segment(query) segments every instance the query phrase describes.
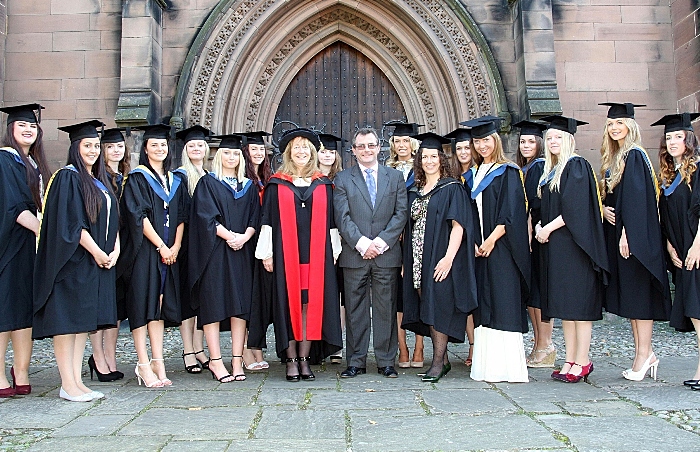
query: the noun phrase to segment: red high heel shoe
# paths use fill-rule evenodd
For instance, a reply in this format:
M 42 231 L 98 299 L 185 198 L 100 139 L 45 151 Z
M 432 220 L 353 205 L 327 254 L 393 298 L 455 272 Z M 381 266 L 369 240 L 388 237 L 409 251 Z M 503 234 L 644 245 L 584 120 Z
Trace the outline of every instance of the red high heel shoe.
M 11 368 L 12 387 L 16 389 L 15 390 L 17 395 L 28 395 L 30 394 L 32 389 L 31 385 L 20 385 L 16 384 L 16 380 L 13 365 Z
M 574 365 L 579 365 L 582 369 L 580 375 L 566 374 L 566 382 L 571 383 L 578 383 L 583 379 L 586 383 L 588 380 L 588 376 L 594 369 L 592 361 L 584 367 L 578 364 Z
M 551 377 L 552 379 L 562 381 L 566 381 L 566 375 L 568 374 L 561 374 L 560 371 L 561 369 L 552 372 Z M 564 364 L 568 364 L 572 367 L 575 363 L 573 362 L 567 362 Z

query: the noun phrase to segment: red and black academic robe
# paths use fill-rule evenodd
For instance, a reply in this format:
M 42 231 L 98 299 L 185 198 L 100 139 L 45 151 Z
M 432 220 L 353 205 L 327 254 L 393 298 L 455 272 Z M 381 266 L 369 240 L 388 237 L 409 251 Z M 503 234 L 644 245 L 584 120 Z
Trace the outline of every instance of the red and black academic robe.
M 546 318 L 557 318 L 565 320 L 590 321 L 602 319 L 602 303 L 609 274 L 603 229 L 601 208 L 596 180 L 589 163 L 581 157 L 575 156 L 568 160 L 562 173 L 558 191 L 550 191 L 549 178 L 542 186 L 541 221 L 543 227 L 561 215 L 566 225 L 550 233 L 548 242 L 541 245 L 542 266 L 541 282 L 542 316 Z
M 544 170 L 544 158 L 538 158 L 525 165 L 522 169 L 524 176 L 524 185 L 529 213 L 531 220 L 532 235 L 530 243 L 531 253 L 531 277 L 530 294 L 527 300 L 527 306 L 535 308 L 540 308 L 540 256 L 540 244 L 535 238 L 535 225 L 541 220 L 541 201 L 538 195 L 539 182 Z
M 302 341 L 302 304 L 306 304 L 307 310 L 306 339 L 313 341 L 311 356 L 313 360 L 329 356 L 342 348 L 342 335 L 340 325 L 339 303 L 330 232 L 333 227 L 332 181 L 319 173 L 313 177 L 310 187 L 296 187 L 288 175 L 274 174 L 266 187 L 263 201 L 262 224 L 272 227 L 274 280 L 273 285 L 273 319 L 278 357 L 285 358 L 290 340 Z M 253 336 L 261 332 L 252 332 Z
M 688 252 L 697 234 L 700 217 L 700 166 L 693 175 L 689 186 L 682 178 L 679 172 L 671 184 L 663 187 L 659 202 L 659 208 L 664 239 L 668 240 L 676 251 L 680 260 L 684 262 Z M 700 270 L 688 270 L 669 265 L 674 277 L 675 289 L 675 295 L 669 324 L 680 331 L 695 331 L 690 318 L 700 319 Z
M 474 312 L 475 326 L 482 326 L 502 331 L 527 333 L 528 329 L 526 307 L 525 303 L 528 297 L 531 281 L 526 202 L 521 170 L 513 164 L 505 163 L 489 173 L 471 192 L 471 196 L 474 201 L 480 192 L 482 195 L 482 205 L 481 220 L 483 227 L 483 239 L 487 238 L 498 225 L 504 225 L 506 232 L 496 243 L 489 257 L 476 257 L 476 275 L 479 306 Z M 475 238 L 477 246 L 481 245 L 482 238 L 479 233 Z M 478 214 L 475 201 L 473 211 Z M 470 170 L 476 175 L 477 167 Z M 479 217 L 474 220 L 478 226 Z
M 605 220 L 604 225 L 608 258 L 611 276 L 606 292 L 604 304 L 606 311 L 629 319 L 668 320 L 670 316 L 671 306 L 669 284 L 666 268 L 664 246 L 660 225 L 654 179 L 651 174 L 651 166 L 645 153 L 639 149 L 633 148 L 628 152 L 621 181 L 604 199 L 604 204 L 615 208 L 616 222 L 614 226 Z M 622 257 L 619 250 L 619 243 L 623 227 L 625 228 L 630 254 L 628 260 Z
M 86 212 L 77 172 L 70 166 L 56 171 L 47 188 L 34 274 L 34 311 L 32 335 L 34 339 L 41 339 L 57 335 L 83 333 L 116 326 L 117 318 L 115 268 L 105 269 L 98 266 L 93 257 L 80 243 L 82 231 L 87 230 L 98 246 L 107 254 L 113 251 L 119 227 L 116 197 L 101 182 L 96 181 L 97 188 L 107 193 L 111 204 L 110 208 L 106 208 L 106 198 L 101 195 L 102 203 L 96 223 L 91 223 Z
M 222 321 L 221 330 L 230 330 L 230 318 L 234 317 L 249 320 L 252 298 L 255 242 L 251 239 L 239 250 L 234 250 L 227 245 L 226 241 L 217 236 L 217 225 L 221 225 L 227 229 L 236 233 L 245 233 L 249 227 L 257 228 L 259 223 L 260 205 L 257 191 L 250 180 L 234 189 L 226 183 L 221 181 L 212 173 L 208 173 L 199 180 L 192 199 L 192 213 L 190 227 L 190 249 L 197 251 L 189 256 L 189 279 L 191 286 L 192 306 L 198 310 L 198 325 L 204 325 Z
M 169 196 L 165 192 L 155 176 L 143 167 L 139 167 L 128 174 L 121 201 L 122 228 L 120 233 L 122 248 L 122 253 L 117 264 L 117 276 L 124 278 L 126 290 L 125 304 L 131 330 L 144 326 L 151 321 L 165 320 L 166 326 L 175 326 L 181 323 L 180 293 L 181 289 L 179 278 L 180 270 L 179 260 L 171 265 L 162 265 L 162 258 L 154 245 L 143 235 L 143 219 L 148 218 L 155 230 L 169 248 L 174 244 L 177 226 L 187 220 L 188 214 L 184 193 L 186 189 L 180 178 L 169 173 Z M 165 283 L 161 293 L 161 271 L 165 272 Z M 159 301 L 162 292 L 163 298 L 162 305 Z M 168 226 L 165 235 L 166 221 Z
M 460 182 L 452 178 L 440 179 L 431 192 L 421 196 L 431 196 L 428 203 L 421 271 L 421 296 L 419 297 L 413 282 L 413 251 L 409 248 L 403 255 L 403 281 L 404 305 L 402 327 L 421 335 L 430 336 L 430 327 L 443 334 L 447 335 L 450 342 L 463 343 L 465 336 L 465 325 L 468 314 L 478 307 L 475 273 L 474 240 L 472 226 L 472 213 L 467 192 Z M 461 245 L 453 261 L 452 266 L 447 278 L 439 283 L 434 280 L 434 270 L 438 262 L 444 257 L 448 247 L 454 220 L 464 228 Z M 408 232 L 404 237 L 405 242 L 412 243 L 414 220 L 408 219 Z M 408 193 L 409 206 L 420 196 L 417 188 L 412 188 Z
M 17 223 L 17 218 L 24 210 L 36 215 L 37 210 L 27 183 L 26 168 L 20 156 L 13 150 L 4 147 L 0 152 L 0 210 L 3 214 L 0 218 L 0 332 L 12 331 L 32 327 L 32 296 L 33 274 L 36 251 L 36 238 L 33 232 Z

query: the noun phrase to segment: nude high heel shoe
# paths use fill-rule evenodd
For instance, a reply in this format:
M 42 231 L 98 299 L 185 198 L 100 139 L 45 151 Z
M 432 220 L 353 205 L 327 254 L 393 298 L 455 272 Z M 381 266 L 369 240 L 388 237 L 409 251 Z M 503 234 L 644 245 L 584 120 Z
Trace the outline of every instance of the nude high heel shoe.
M 135 370 L 135 375 L 137 376 L 137 380 L 139 385 L 143 382 L 146 388 L 163 388 L 163 383 L 158 379 L 157 379 L 149 385 L 141 375 L 139 371 L 140 366 L 144 367 L 148 366 L 150 369 L 150 362 L 148 363 L 137 363 Z

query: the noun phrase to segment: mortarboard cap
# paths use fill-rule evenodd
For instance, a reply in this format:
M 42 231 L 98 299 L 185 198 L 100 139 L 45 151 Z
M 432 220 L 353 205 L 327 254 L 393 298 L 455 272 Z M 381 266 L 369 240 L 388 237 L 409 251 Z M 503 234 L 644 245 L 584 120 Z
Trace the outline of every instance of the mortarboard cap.
M 694 131 L 692 124 L 692 121 L 699 117 L 700 117 L 700 113 L 690 113 L 686 112 L 681 114 L 676 114 L 666 115 L 651 125 L 652 126 L 664 125 L 664 134 L 681 130 Z
M 412 123 L 405 122 L 400 120 L 390 120 L 382 125 L 389 127 L 394 127 L 392 134 L 392 136 L 412 136 L 418 134 L 418 128 L 423 126 L 422 124 Z
M 208 141 L 212 134 L 211 130 L 204 127 L 200 125 L 194 125 L 194 126 L 181 130 L 176 133 L 176 137 L 181 140 L 186 144 L 190 141 L 197 140 L 203 140 Z
M 103 144 L 124 142 L 125 140 L 124 136 L 121 132 L 126 129 L 118 128 L 112 128 L 110 129 L 105 129 L 102 133 L 100 141 Z M 130 135 L 130 131 L 131 130 L 127 131 L 127 135 Z
M 324 148 L 338 151 L 339 143 L 343 141 L 342 138 L 336 136 L 331 134 L 322 133 L 318 135 L 321 142 Z M 342 143 L 341 146 L 342 148 Z
M 502 119 L 498 117 L 489 115 L 463 122 L 459 124 L 471 128 L 471 135 L 473 139 L 481 139 L 493 134 L 497 133 Z
M 308 139 L 315 146 L 317 150 L 320 148 L 321 143 L 318 134 L 314 131 L 310 129 L 304 128 L 297 128 L 286 131 L 281 137 L 279 143 L 279 148 L 280 152 L 285 152 L 288 144 L 295 138 L 299 137 L 303 137 Z
M 470 130 L 462 128 L 458 128 L 447 134 L 443 136 L 446 138 L 453 138 L 455 141 L 457 143 L 465 141 L 471 141 L 471 134 Z
M 598 105 L 610 107 L 607 114 L 607 118 L 612 119 L 625 118 L 629 118 L 634 119 L 634 107 L 643 107 L 647 105 L 641 104 L 640 105 L 629 103 L 619 103 L 607 102 L 605 103 L 599 103 Z
M 263 131 L 256 131 L 252 132 L 246 132 L 239 134 L 247 137 L 247 144 L 265 145 L 264 137 L 272 135 L 270 133 Z
M 57 129 L 68 133 L 71 142 L 79 141 L 85 138 L 98 138 L 99 134 L 96 128 L 103 128 L 105 124 L 98 120 L 89 121 L 77 124 L 59 127 Z
M 513 124 L 513 126 L 520 128 L 520 136 L 527 135 L 533 135 L 538 136 L 541 138 L 543 137 L 543 133 L 547 128 L 547 124 L 540 123 L 526 120 L 524 120 Z
M 0 108 L 0 111 L 8 114 L 7 123 L 8 125 L 13 122 L 18 121 L 25 121 L 31 123 L 41 123 L 41 110 L 45 108 L 36 102 L 32 104 L 29 104 Z
M 542 118 L 542 121 L 549 122 L 548 128 L 564 131 L 574 135 L 577 130 L 577 126 L 589 124 L 587 122 L 576 120 L 575 118 L 571 118 L 558 115 L 553 115 Z
M 149 139 L 167 139 L 171 138 L 172 131 L 172 127 L 170 125 L 162 124 L 156 124 L 154 125 L 141 126 L 137 128 L 144 131 L 143 138 L 144 142 Z
M 214 137 L 222 140 L 219 145 L 219 149 L 223 148 L 236 149 L 242 149 L 242 146 L 246 144 L 246 137 L 239 134 L 230 134 L 226 135 L 219 135 Z
M 448 144 L 451 142 L 449 138 L 446 138 L 442 136 L 432 132 L 428 132 L 417 135 L 412 136 L 421 142 L 419 148 L 427 149 L 431 149 L 442 150 L 442 145 Z

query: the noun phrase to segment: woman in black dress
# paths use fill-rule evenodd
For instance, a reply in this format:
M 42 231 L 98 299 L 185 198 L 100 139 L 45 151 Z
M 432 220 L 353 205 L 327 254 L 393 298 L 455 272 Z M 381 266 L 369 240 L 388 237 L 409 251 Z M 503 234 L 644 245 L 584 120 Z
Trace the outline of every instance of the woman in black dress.
M 673 270 L 675 286 L 675 295 L 670 324 L 680 331 L 695 331 L 700 345 L 700 238 L 698 225 L 700 220 L 700 145 L 693 129 L 692 120 L 700 117 L 700 113 L 684 113 L 665 116 L 651 126 L 664 125 L 664 135 L 661 139 L 659 155 L 660 165 L 660 180 L 662 191 L 659 203 L 659 208 L 666 248 Z M 700 361 L 691 379 L 684 381 L 684 385 L 689 386 L 694 390 L 700 390 Z
M 570 383 L 575 383 L 587 378 L 594 369 L 589 354 L 593 321 L 602 319 L 602 301 L 608 273 L 607 259 L 602 224 L 602 213 L 595 176 L 589 162 L 575 154 L 574 134 L 578 126 L 587 123 L 560 116 L 551 116 L 543 119 L 551 122 L 545 136 L 546 161 L 543 174 L 539 183 L 539 192 L 541 196 L 541 219 L 535 227 L 536 239 L 541 245 L 542 266 L 541 278 L 541 308 L 543 317 L 562 319 L 566 351 L 566 363 L 560 370 L 553 373 L 551 378 Z
M 639 127 L 634 118 L 634 104 L 604 103 L 609 106 L 601 151 L 602 160 L 601 173 L 603 178 L 600 189 L 605 220 L 604 226 L 611 277 L 606 292 L 604 307 L 608 312 L 630 319 L 635 345 L 635 357 L 631 367 L 622 373 L 626 379 L 640 381 L 650 369 L 655 373 L 659 362 L 652 349 L 653 321 L 658 320 L 669 320 L 671 307 L 670 294 L 657 204 L 658 198 L 658 188 L 653 167 L 641 143 Z
M 472 202 L 478 219 L 478 233 L 475 239 L 477 293 L 479 297 L 479 306 L 474 315 L 475 327 L 475 342 L 471 378 L 479 381 L 500 382 L 527 382 L 528 378 L 522 334 L 527 331 L 526 302 L 531 281 L 526 202 L 521 170 L 513 163 L 506 159 L 501 139 L 498 134 L 499 118 L 488 116 L 460 124 L 471 127 L 471 143 L 474 166 L 471 170 L 473 176 L 469 179 Z
M 114 381 L 123 378 L 124 374 L 117 370 L 116 349 L 120 322 L 126 318 L 126 314 L 123 297 L 123 287 L 121 281 L 117 281 L 117 307 L 118 319 L 116 327 L 91 332 L 89 336 L 92 348 L 92 354 L 88 360 L 88 364 L 92 381 L 95 372 L 99 381 L 104 382 Z M 120 200 L 123 180 L 130 170 L 130 154 L 126 146 L 124 136 L 120 128 L 106 129 L 102 134 L 100 141 L 104 162 L 105 170 L 116 199 Z
M 272 315 L 272 295 L 273 274 L 265 270 L 261 261 L 255 258 L 254 271 L 253 294 L 253 302 L 243 355 L 246 369 L 253 371 L 261 371 L 269 368 L 269 364 L 264 358 L 263 349 L 267 348 L 266 335 L 268 327 L 273 322 Z M 266 131 L 243 132 L 242 151 L 246 166 L 246 177 L 252 181 L 258 193 L 261 206 L 265 187 L 272 174 L 272 170 L 265 143 L 265 137 L 272 135 Z M 251 243 L 257 243 L 259 236 L 259 227 L 256 227 L 256 235 L 251 239 Z M 259 333 L 252 337 L 249 333 L 251 329 Z M 256 325 L 252 329 L 251 325 Z
M 135 371 L 139 384 L 143 381 L 148 388 L 167 386 L 173 383 L 167 378 L 163 358 L 164 326 L 178 326 L 181 320 L 179 268 L 178 254 L 181 247 L 184 226 L 189 214 L 186 208 L 186 188 L 181 177 L 170 172 L 171 156 L 168 145 L 170 127 L 165 125 L 142 126 L 145 131 L 138 167 L 131 171 L 125 182 L 121 203 L 123 253 L 118 272 L 124 279 L 126 288 L 126 307 L 138 359 Z M 148 359 L 147 336 L 150 340 L 152 359 Z
M 50 175 L 44 154 L 42 139 L 43 132 L 39 125 L 41 104 L 30 104 L 3 108 L 0 111 L 8 114 L 7 127 L 0 150 L 0 208 L 3 213 L 0 223 L 0 370 L 0 397 L 10 397 L 16 394 L 25 395 L 31 393 L 28 372 L 32 349 L 32 295 L 33 273 L 36 250 L 36 240 L 40 224 L 36 216 L 42 205 L 44 182 L 49 180 Z M 5 355 L 11 339 L 13 350 L 13 364 L 11 369 L 12 385 L 8 381 L 5 374 Z
M 71 143 L 66 166 L 55 173 L 48 185 L 35 266 L 33 337 L 39 339 L 53 337 L 54 352 L 61 378 L 60 397 L 68 401 L 84 402 L 102 398 L 103 394 L 89 389 L 81 382 L 82 363 L 88 332 L 115 326 L 117 322 L 115 275 L 114 267 L 120 254 L 118 207 L 105 171 L 97 128 L 104 125 L 99 121 L 90 122 L 58 128 L 69 133 Z
M 189 257 L 189 269 L 193 303 L 199 311 L 198 318 L 203 327 L 212 358 L 208 367 L 214 378 L 223 383 L 246 380 L 243 368 L 243 351 L 246 329 L 246 323 L 249 319 L 252 299 L 254 255 L 254 244 L 251 240 L 259 223 L 260 204 L 258 195 L 252 181 L 245 177 L 245 162 L 242 157 L 240 138 L 230 137 L 222 141 L 214 158 L 211 172 L 201 178 L 194 193 L 190 226 L 190 249 L 194 251 Z M 226 330 L 230 328 L 232 341 L 232 375 L 228 373 L 222 361 L 220 345 L 220 322 L 228 323 Z
M 441 146 L 451 141 L 432 132 L 415 136 L 422 141 L 414 162 L 416 185 L 408 192 L 410 211 L 408 226 L 408 235 L 403 239 L 411 243 L 410 252 L 403 254 L 403 284 L 404 304 L 403 327 L 418 334 L 431 336 L 433 347 L 432 365 L 421 379 L 426 382 L 436 382 L 451 369 L 447 354 L 447 342 L 464 343 L 466 316 L 477 307 L 477 300 L 473 246 L 472 213 L 467 194 L 462 183 L 452 177 L 452 165 Z
M 266 188 L 263 203 L 261 229 L 255 255 L 263 264 L 268 272 L 274 271 L 273 315 L 278 356 L 286 362 L 287 381 L 311 380 L 315 379 L 309 363 L 311 356 L 327 357 L 342 348 L 337 284 L 334 263 L 341 250 L 339 234 L 333 222 L 332 182 L 318 171 L 316 151 L 320 144 L 316 133 L 308 129 L 293 129 L 280 138 L 280 148 L 284 149 L 283 163 L 279 171 L 272 176 Z M 260 334 L 254 331 L 251 323 L 251 335 Z
M 534 227 L 540 220 L 540 199 L 538 195 L 539 182 L 542 175 L 545 162 L 544 155 L 544 142 L 542 138 L 546 125 L 529 121 L 521 121 L 512 125 L 520 128 L 519 147 L 516 162 L 523 172 L 529 217 L 528 226 L 531 254 L 531 286 L 530 295 L 527 301 L 528 313 L 533 326 L 534 339 L 535 343 L 531 352 L 527 358 L 527 366 L 535 368 L 544 367 L 553 367 L 556 359 L 556 351 L 552 342 L 553 322 L 542 319 L 540 305 L 540 244 L 535 238 Z

